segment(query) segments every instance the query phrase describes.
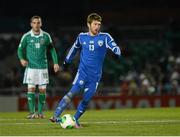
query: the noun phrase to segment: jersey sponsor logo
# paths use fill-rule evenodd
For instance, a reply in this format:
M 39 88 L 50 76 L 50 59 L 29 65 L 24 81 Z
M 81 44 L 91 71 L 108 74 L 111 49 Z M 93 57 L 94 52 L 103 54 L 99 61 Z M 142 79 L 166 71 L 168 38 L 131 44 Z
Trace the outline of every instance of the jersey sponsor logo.
M 99 39 L 98 44 L 100 47 L 103 45 L 103 41 L 101 40 L 100 41 Z

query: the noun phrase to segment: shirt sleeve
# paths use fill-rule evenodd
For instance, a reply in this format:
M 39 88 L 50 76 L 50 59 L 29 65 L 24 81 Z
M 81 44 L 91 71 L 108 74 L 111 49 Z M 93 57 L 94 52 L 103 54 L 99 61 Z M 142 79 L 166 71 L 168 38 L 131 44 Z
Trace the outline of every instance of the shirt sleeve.
M 23 52 L 23 49 L 26 48 L 27 44 L 26 37 L 26 35 L 24 34 L 21 39 L 20 43 L 18 47 L 17 53 L 18 55 L 18 57 L 21 61 L 21 59 L 25 59 L 25 56 Z
M 52 39 L 50 35 L 48 34 L 47 33 L 48 39 L 48 44 L 52 44 Z
M 79 35 L 74 43 L 71 48 L 67 55 L 65 60 L 67 63 L 71 62 L 74 58 L 78 50 L 81 48 L 80 35 Z
M 107 33 L 106 40 L 105 38 L 106 47 L 109 49 L 115 54 L 120 56 L 121 55 L 121 51 L 119 47 L 117 45 L 114 40 L 111 36 L 111 35 Z
M 58 64 L 58 59 L 56 50 L 52 43 L 48 46 L 50 46 L 50 53 L 54 64 Z

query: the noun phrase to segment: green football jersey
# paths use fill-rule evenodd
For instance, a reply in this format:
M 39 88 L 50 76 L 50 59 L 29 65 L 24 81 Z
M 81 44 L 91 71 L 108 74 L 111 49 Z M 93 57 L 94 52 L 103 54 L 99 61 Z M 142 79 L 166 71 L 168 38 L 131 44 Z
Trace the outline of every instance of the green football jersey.
M 25 33 L 21 39 L 18 49 L 18 56 L 20 60 L 23 59 L 27 60 L 28 62 L 28 66 L 26 67 L 40 69 L 42 68 L 43 69 L 48 67 L 47 56 L 47 49 L 49 48 L 51 52 L 50 52 L 53 59 L 54 64 L 58 64 L 57 55 L 55 50 L 53 46 L 52 48 L 52 40 L 50 36 L 47 32 L 40 30 L 40 34 L 39 35 L 35 35 L 32 30 L 26 33 Z

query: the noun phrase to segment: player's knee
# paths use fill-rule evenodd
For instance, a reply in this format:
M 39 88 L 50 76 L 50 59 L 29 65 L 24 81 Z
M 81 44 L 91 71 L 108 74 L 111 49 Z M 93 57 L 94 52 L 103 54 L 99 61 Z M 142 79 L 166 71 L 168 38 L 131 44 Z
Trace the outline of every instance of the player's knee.
M 36 86 L 32 84 L 28 84 L 28 92 L 35 92 Z
M 71 102 L 71 98 L 67 95 L 66 94 L 63 98 L 67 104 L 68 103 Z
M 76 92 L 70 92 L 72 91 L 68 92 L 64 97 L 64 100 L 68 103 L 71 101 L 76 94 Z
M 76 94 L 76 92 L 69 92 L 68 91 L 67 96 L 72 99 Z
M 46 85 L 40 85 L 38 86 L 39 90 L 40 93 L 44 93 L 45 95 L 46 91 Z
M 39 92 L 45 94 L 46 93 L 46 89 L 41 88 L 40 87 Z
M 28 92 L 35 92 L 35 87 L 30 87 L 32 88 L 28 88 Z

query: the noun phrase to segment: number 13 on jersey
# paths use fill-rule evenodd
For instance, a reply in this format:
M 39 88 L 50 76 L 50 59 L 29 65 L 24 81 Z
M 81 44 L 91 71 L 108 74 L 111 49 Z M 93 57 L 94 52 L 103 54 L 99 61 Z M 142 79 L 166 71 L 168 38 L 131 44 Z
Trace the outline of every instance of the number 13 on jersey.
M 90 43 L 89 47 L 89 51 L 94 51 L 94 45 L 91 45 Z

